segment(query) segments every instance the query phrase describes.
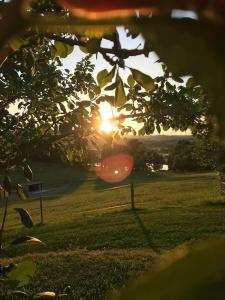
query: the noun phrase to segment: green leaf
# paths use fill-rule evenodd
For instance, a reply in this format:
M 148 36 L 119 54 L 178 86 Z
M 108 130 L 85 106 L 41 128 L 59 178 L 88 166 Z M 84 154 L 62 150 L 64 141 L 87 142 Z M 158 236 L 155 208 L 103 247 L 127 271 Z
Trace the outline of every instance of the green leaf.
M 27 181 L 31 181 L 33 178 L 33 173 L 29 165 L 28 164 L 24 166 L 24 177 L 26 180 Z
M 118 82 L 117 81 L 113 83 L 105 88 L 106 91 L 110 91 L 115 89 L 118 85 Z
M 24 226 L 28 228 L 30 228 L 34 226 L 33 221 L 27 210 L 26 210 L 22 208 L 15 208 L 15 209 L 20 215 L 21 221 Z
M 29 198 L 29 196 L 26 190 L 19 184 L 17 184 L 16 189 L 18 195 L 20 199 L 21 200 L 25 200 Z
M 132 111 L 134 108 L 133 104 L 129 103 L 127 104 L 125 104 L 124 109 L 125 107 L 126 111 Z
M 115 71 L 116 69 L 114 66 L 110 72 L 109 72 L 105 69 L 99 72 L 97 76 L 97 80 L 99 85 L 101 88 L 103 87 L 110 82 L 111 82 L 115 75 Z
M 83 53 L 88 54 L 89 53 L 87 48 L 83 46 L 80 46 L 79 48 Z
M 195 81 L 193 77 L 191 77 L 187 80 L 186 85 L 186 86 L 188 89 L 192 89 L 194 87 L 195 83 Z
M 80 106 L 85 107 L 90 107 L 91 103 L 91 101 L 87 100 L 83 101 L 82 100 L 79 104 Z
M 138 131 L 138 135 L 143 136 L 146 134 L 145 126 L 143 127 Z
M 66 97 L 62 95 L 59 95 L 55 97 L 55 102 L 63 102 L 67 101 L 67 98 Z
M 183 83 L 184 81 L 182 78 L 173 76 L 172 79 L 177 82 L 179 83 Z
M 9 47 L 14 51 L 15 51 L 19 50 L 21 46 L 27 43 L 26 41 L 21 38 L 12 38 L 14 39 L 10 39 L 8 43 Z
M 145 89 L 148 91 L 153 91 L 155 87 L 154 81 L 150 76 L 143 73 L 138 70 L 130 68 L 131 71 L 133 76 L 134 80 L 139 84 Z
M 111 82 L 115 75 L 116 67 L 114 66 L 111 71 L 110 71 L 106 77 L 107 83 L 110 82 Z
M 100 48 L 101 40 L 102 39 L 93 38 L 91 39 L 89 39 L 86 44 L 86 47 L 89 53 L 93 54 L 97 52 L 98 52 L 99 48 Z
M 100 87 L 104 87 L 106 85 L 105 81 L 105 77 L 108 75 L 108 71 L 105 69 L 101 70 L 97 75 L 97 81 Z
M 26 261 L 19 263 L 8 275 L 7 277 L 12 280 L 18 280 L 19 282 L 18 287 L 24 286 L 28 284 L 29 284 L 29 280 L 31 276 L 33 276 L 36 270 L 36 264 L 33 262 L 29 261 Z
M 134 75 L 130 74 L 127 79 L 128 84 L 131 88 L 135 85 L 135 81 L 133 76 Z
M 41 124 L 38 128 L 40 130 L 41 134 L 44 134 L 48 129 L 49 131 L 49 126 L 50 128 L 49 124 L 45 123 Z
M 96 94 L 94 95 L 99 95 L 101 92 L 101 90 L 99 86 L 97 85 L 93 85 L 93 88 L 92 86 L 93 92 Z
M 59 41 L 55 41 L 55 42 L 54 46 L 56 50 L 55 52 L 55 56 L 58 56 L 62 58 L 66 58 L 69 54 L 71 54 L 74 48 L 73 46 L 63 43 Z
M 9 194 L 11 194 L 12 186 L 11 179 L 10 177 L 6 175 L 4 178 L 3 183 L 3 187 L 5 191 Z
M 40 240 L 37 238 L 30 236 L 23 236 L 21 237 L 16 239 L 12 241 L 10 245 L 12 246 L 20 244 L 29 243 L 37 243 L 46 245 L 44 244 L 46 243 L 44 243 Z
M 156 125 L 156 129 L 158 133 L 159 135 L 161 131 L 161 128 L 159 124 Z
M 114 96 L 110 96 L 106 95 L 104 98 L 105 102 L 106 101 L 113 106 L 115 105 L 115 97 Z
M 126 96 L 124 88 L 122 79 L 119 76 L 117 80 L 118 82 L 118 84 L 116 88 L 115 95 L 115 106 L 119 107 L 125 104 L 127 99 Z
M 58 103 L 62 112 L 65 114 L 67 113 L 66 109 L 63 103 Z
M 56 294 L 54 292 L 46 291 L 47 292 L 42 292 L 37 294 L 32 298 L 35 299 L 47 299 L 45 300 L 50 299 L 56 299 Z

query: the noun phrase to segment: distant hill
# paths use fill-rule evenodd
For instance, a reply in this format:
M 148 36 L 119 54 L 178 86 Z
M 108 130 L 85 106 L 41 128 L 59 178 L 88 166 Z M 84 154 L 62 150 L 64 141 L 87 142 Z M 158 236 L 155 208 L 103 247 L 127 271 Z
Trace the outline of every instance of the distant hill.
M 169 149 L 173 147 L 177 144 L 178 141 L 183 140 L 194 140 L 194 137 L 191 135 L 153 135 L 151 136 L 127 136 L 128 139 L 137 139 L 146 145 L 146 147 L 153 149 L 158 149 L 167 148 Z
M 162 135 L 142 136 L 135 136 L 127 135 L 129 136 L 124 136 L 120 141 L 116 141 L 120 144 L 124 144 L 126 139 L 136 139 L 140 141 L 145 144 L 146 147 L 150 149 L 158 149 L 163 150 L 170 149 L 176 145 L 179 140 L 194 140 L 194 137 L 190 135 Z M 100 151 L 102 148 L 106 143 L 104 139 L 99 136 L 97 137 L 93 137 L 89 139 L 89 149 L 92 150 L 96 151 L 98 147 Z

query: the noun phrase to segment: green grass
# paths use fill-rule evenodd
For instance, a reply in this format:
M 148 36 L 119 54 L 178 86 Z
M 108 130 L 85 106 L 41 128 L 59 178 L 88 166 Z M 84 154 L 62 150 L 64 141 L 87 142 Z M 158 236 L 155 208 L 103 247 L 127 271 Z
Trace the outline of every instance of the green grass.
M 188 243 L 209 237 L 225 234 L 225 197 L 220 195 L 219 176 L 215 173 L 185 173 L 181 174 L 171 173 L 153 174 L 146 178 L 138 176 L 134 177 L 135 187 L 135 199 L 136 211 L 130 211 L 129 188 L 107 191 L 99 191 L 109 186 L 97 181 L 78 181 L 79 175 L 77 171 L 72 168 L 50 164 L 44 168 L 44 164 L 36 163 L 33 168 L 38 180 L 40 179 L 49 186 L 67 186 L 64 195 L 44 199 L 45 226 L 36 226 L 30 230 L 23 228 L 17 215 L 14 210 L 15 207 L 23 207 L 29 210 L 36 224 L 40 221 L 38 200 L 19 201 L 10 205 L 6 228 L 5 240 L 6 244 L 12 239 L 24 234 L 35 235 L 46 243 L 46 247 L 37 245 L 27 246 L 10 247 L 2 251 L 1 255 L 6 263 L 10 259 L 22 260 L 26 258 L 28 252 L 39 265 L 39 270 L 35 277 L 34 290 L 46 289 L 63 290 L 67 285 L 71 285 L 73 295 L 72 299 L 102 299 L 107 291 L 115 287 L 116 288 L 124 284 L 128 278 L 132 278 L 151 267 L 152 261 L 165 250 L 169 250 L 183 243 Z M 85 178 L 94 177 L 89 173 Z

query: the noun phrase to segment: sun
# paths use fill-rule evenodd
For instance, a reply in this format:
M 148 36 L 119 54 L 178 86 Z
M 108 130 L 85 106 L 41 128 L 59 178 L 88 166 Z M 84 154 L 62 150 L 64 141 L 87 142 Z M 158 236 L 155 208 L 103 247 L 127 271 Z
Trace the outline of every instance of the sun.
M 99 130 L 104 132 L 106 133 L 110 133 L 116 130 L 117 130 L 117 126 L 111 122 L 111 119 L 117 115 L 115 111 L 114 113 L 112 106 L 108 103 L 101 103 L 100 106 L 99 110 L 100 112 L 102 121 L 99 127 Z
M 100 130 L 106 133 L 109 133 L 114 131 L 118 128 L 109 121 L 105 120 L 106 121 L 103 121 L 101 125 L 99 127 Z

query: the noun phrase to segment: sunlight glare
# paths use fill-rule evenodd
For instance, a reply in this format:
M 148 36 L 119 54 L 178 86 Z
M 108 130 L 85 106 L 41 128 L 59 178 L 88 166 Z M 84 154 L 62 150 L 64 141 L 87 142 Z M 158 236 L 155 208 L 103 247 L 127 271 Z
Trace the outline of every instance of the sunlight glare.
M 118 128 L 117 127 L 108 121 L 103 121 L 101 125 L 99 127 L 100 130 L 106 133 L 109 133 L 114 131 Z
M 100 104 L 100 108 L 99 110 L 101 115 L 102 121 L 101 125 L 99 127 L 100 130 L 106 133 L 109 133 L 114 131 L 118 129 L 117 128 L 116 125 L 111 122 L 110 119 L 112 119 L 116 114 L 116 112 L 114 112 L 112 106 L 108 103 L 102 103 Z

